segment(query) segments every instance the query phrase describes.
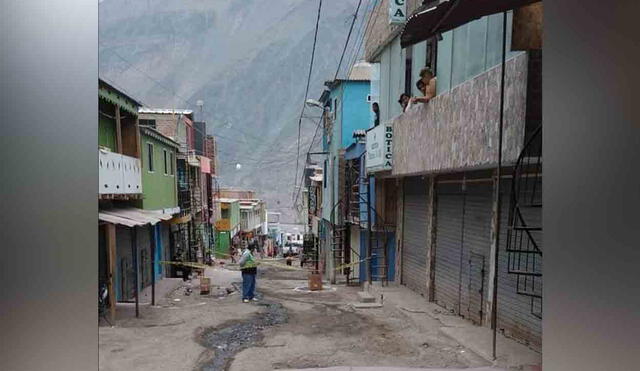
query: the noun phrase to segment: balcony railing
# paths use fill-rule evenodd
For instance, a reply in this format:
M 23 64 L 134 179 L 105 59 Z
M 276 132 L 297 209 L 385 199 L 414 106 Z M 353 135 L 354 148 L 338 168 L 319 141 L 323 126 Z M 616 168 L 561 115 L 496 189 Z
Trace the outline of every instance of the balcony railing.
M 439 95 L 429 102 L 410 109 L 393 120 L 393 175 L 407 175 L 489 168 L 497 164 L 498 133 L 500 104 L 500 83 L 501 67 L 497 66 L 476 77 L 457 86 L 450 91 Z M 505 100 L 503 150 L 503 160 L 507 163 L 516 161 L 524 143 L 527 81 L 527 55 L 523 53 L 507 61 L 505 79 Z
M 99 195 L 120 194 L 125 194 L 132 195 L 142 193 L 141 168 L 141 163 L 139 159 L 117 153 L 103 150 L 99 150 Z

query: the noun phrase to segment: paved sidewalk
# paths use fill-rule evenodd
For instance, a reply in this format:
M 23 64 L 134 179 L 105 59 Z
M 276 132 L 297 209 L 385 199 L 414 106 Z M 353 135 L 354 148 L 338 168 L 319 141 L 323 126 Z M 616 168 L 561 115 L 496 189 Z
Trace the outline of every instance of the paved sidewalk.
M 487 327 L 475 325 L 460 316 L 448 314 L 446 310 L 434 303 L 430 303 L 423 297 L 403 286 L 393 285 L 382 287 L 375 285 L 366 288 L 379 299 L 383 293 L 385 305 L 396 305 L 399 309 L 416 318 L 430 318 L 441 322 L 440 332 L 444 334 L 484 359 L 491 364 L 511 369 L 515 368 L 527 371 L 539 371 L 542 360 L 540 353 L 501 334 L 497 335 L 497 363 L 492 360 L 492 330 Z
M 378 367 L 332 367 L 330 368 L 320 368 L 298 369 L 293 369 L 281 370 L 284 371 L 506 371 L 505 369 L 495 368 L 490 367 L 476 368 L 454 369 L 449 368 L 445 369 L 441 368 L 433 369 L 435 368 L 410 368 Z

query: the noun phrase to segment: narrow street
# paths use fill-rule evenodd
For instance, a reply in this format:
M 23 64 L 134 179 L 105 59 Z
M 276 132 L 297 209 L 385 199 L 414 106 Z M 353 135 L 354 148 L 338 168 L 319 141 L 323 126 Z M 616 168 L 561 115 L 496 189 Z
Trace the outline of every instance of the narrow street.
M 115 328 L 103 323 L 100 328 L 100 370 L 247 370 L 302 369 L 344 366 L 435 368 L 485 368 L 492 364 L 440 331 L 443 327 L 452 326 L 461 319 L 447 315 L 455 322 L 448 321 L 437 308 L 404 287 L 389 288 L 385 293 L 383 304 L 357 309 L 359 287 L 332 286 L 316 292 L 308 291 L 305 271 L 278 268 L 277 263 L 267 262 L 261 266 L 258 281 L 259 302 L 247 304 L 241 302 L 239 292 L 241 276 L 234 266 L 208 268 L 205 275 L 211 278 L 212 288 L 210 295 L 200 295 L 198 281 L 184 283 L 180 280 L 172 280 L 164 294 L 158 288 L 155 307 L 145 302 L 140 307 L 140 318 L 136 319 L 133 305 L 120 304 L 118 308 L 119 317 Z M 188 295 L 184 294 L 189 286 L 194 290 Z

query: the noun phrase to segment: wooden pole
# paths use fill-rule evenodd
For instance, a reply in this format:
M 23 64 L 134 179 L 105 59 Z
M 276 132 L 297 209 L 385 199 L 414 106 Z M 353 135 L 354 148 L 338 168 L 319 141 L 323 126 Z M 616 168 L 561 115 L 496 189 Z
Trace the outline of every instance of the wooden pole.
M 122 127 L 121 123 L 120 106 L 115 104 L 116 129 L 116 147 L 117 153 L 122 153 L 123 149 L 122 136 Z
M 137 231 L 135 226 L 131 228 L 131 244 L 132 256 L 135 274 L 134 280 L 135 290 L 134 289 L 135 295 L 135 306 L 136 318 L 140 317 L 139 316 L 139 276 L 138 278 L 139 273 L 137 243 Z
M 135 145 L 135 147 L 136 155 L 133 157 L 140 158 L 142 157 L 141 146 L 141 138 L 139 124 L 139 118 L 137 115 L 134 120 L 134 124 L 135 128 L 134 130 L 136 147 Z
M 108 263 L 107 267 L 108 271 L 108 279 L 107 283 L 108 287 L 109 308 L 110 316 L 110 321 L 112 325 L 115 324 L 116 308 L 116 303 L 114 279 L 116 252 L 116 228 L 115 224 L 105 224 L 108 255 Z

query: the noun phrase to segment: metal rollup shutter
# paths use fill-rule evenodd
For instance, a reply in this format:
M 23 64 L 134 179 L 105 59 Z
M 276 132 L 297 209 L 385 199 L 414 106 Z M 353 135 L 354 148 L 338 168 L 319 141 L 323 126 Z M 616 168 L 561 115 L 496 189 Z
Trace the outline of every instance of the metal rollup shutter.
M 463 247 L 462 252 L 463 256 L 462 263 L 462 293 L 461 314 L 465 317 L 470 319 L 478 325 L 482 322 L 483 309 L 489 277 L 489 268 L 491 245 L 491 226 L 493 211 L 493 184 L 490 180 L 486 182 L 478 183 L 467 182 L 464 198 Z
M 404 183 L 404 207 L 403 230 L 402 265 L 402 282 L 409 288 L 425 296 L 428 296 L 426 284 L 427 282 L 426 262 L 427 258 L 427 226 L 428 222 L 427 181 L 415 176 L 414 178 L 407 178 Z
M 508 273 L 508 255 L 506 251 L 509 207 L 511 186 L 510 181 L 504 180 L 501 186 L 502 191 L 501 226 L 498 277 L 498 301 L 497 305 L 498 313 L 498 329 L 508 336 L 525 342 L 535 348 L 541 348 L 542 324 L 539 318 L 532 314 L 532 303 L 530 297 L 518 294 L 517 289 L 517 275 Z M 523 209 L 523 215 L 529 225 L 542 226 L 542 208 Z M 542 250 L 542 232 L 531 232 L 535 234 L 537 244 Z M 538 187 L 542 187 L 542 179 L 537 179 Z M 542 266 L 537 266 L 536 270 L 542 272 Z M 533 310 L 541 310 L 534 306 Z M 542 202 L 538 198 L 535 202 Z
M 461 272 L 464 198 L 461 187 L 461 183 L 453 184 L 439 184 L 436 188 L 437 201 L 436 212 L 436 234 L 434 291 L 436 303 L 456 313 L 460 313 L 461 287 Z
M 137 238 L 139 273 L 139 289 L 141 290 L 151 285 L 152 269 L 152 263 L 151 242 L 150 235 L 152 226 L 146 225 L 145 226 L 137 227 Z
M 118 225 L 116 229 L 116 288 L 117 300 L 127 301 L 133 299 L 135 290 L 135 271 L 133 265 L 133 261 L 131 247 L 131 228 Z

